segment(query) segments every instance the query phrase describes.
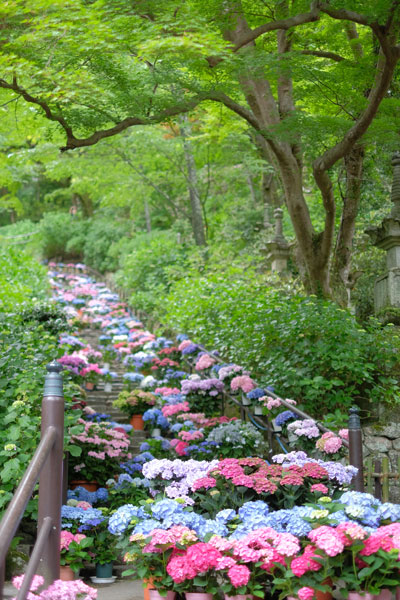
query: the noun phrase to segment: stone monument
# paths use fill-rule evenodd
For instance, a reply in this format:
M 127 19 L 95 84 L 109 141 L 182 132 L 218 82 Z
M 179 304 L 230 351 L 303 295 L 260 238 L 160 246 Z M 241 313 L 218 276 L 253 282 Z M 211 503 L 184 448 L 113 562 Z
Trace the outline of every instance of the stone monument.
M 267 259 L 273 271 L 281 273 L 287 271 L 287 264 L 290 253 L 289 245 L 283 234 L 283 210 L 279 208 L 274 209 L 275 225 L 275 234 L 273 238 L 265 243 L 263 251 L 267 256 Z

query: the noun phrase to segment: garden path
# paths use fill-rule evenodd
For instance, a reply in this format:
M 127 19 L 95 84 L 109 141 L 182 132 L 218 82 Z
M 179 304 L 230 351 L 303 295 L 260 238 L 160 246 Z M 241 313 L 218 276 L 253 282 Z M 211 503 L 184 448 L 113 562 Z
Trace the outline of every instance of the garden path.
M 123 389 L 123 381 L 122 376 L 126 369 L 121 362 L 116 361 L 111 364 L 111 370 L 117 373 L 118 377 L 113 380 L 111 393 L 104 390 L 104 382 L 100 382 L 93 391 L 87 391 L 87 404 L 97 412 L 109 414 L 113 420 L 122 423 L 129 423 L 127 415 L 116 408 L 112 406 L 113 401 L 117 399 L 118 395 Z M 91 345 L 96 350 L 99 343 L 100 330 L 93 328 L 88 328 L 80 331 L 80 337 Z M 146 438 L 146 432 L 142 431 L 133 431 L 131 435 L 131 443 L 130 447 L 131 451 L 134 455 L 139 453 L 139 447 Z

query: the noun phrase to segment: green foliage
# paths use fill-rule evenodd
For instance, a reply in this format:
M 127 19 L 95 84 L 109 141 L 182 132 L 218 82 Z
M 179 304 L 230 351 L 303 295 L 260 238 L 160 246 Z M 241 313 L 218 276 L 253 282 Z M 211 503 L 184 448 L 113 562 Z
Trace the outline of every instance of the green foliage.
M 44 298 L 47 293 L 47 281 L 45 269 L 33 258 L 17 247 L 8 247 L 0 245 L 0 310 L 7 311 L 14 309 L 16 305 L 26 302 Z
M 2 488 L 0 492 L 0 512 L 2 512 L 9 501 L 31 458 L 40 438 L 41 400 L 47 364 L 61 355 L 57 341 L 57 335 L 61 329 L 65 329 L 65 318 L 56 307 L 43 301 L 35 306 L 36 299 L 47 297 L 48 288 L 45 269 L 33 259 L 20 250 L 0 248 L 0 295 L 3 310 L 0 314 L 0 478 L 2 482 Z M 67 405 L 71 401 L 74 390 L 68 380 L 63 387 Z M 80 413 L 71 411 L 65 415 L 66 425 L 73 425 Z M 35 514 L 37 508 L 35 498 L 28 503 L 28 515 Z M 64 441 L 68 446 L 68 437 Z
M 101 272 L 109 271 L 116 268 L 116 261 L 111 258 L 108 252 L 113 243 L 116 243 L 127 235 L 129 228 L 129 222 L 118 222 L 102 219 L 98 219 L 91 222 L 86 233 L 83 251 L 83 258 L 85 263 Z
M 25 324 L 36 325 L 41 324 L 46 331 L 54 335 L 57 335 L 68 329 L 68 320 L 65 310 L 61 307 L 53 303 L 47 302 L 42 302 L 22 309 L 20 313 L 21 322 Z
M 74 253 L 74 250 L 67 251 L 68 242 L 82 231 L 84 226 L 78 219 L 67 213 L 49 213 L 44 216 L 40 223 L 41 251 L 44 258 L 53 258 L 57 257 L 68 258 L 79 257 L 79 253 Z
M 40 223 L 41 254 L 46 258 L 59 257 L 65 259 L 75 259 L 84 260 L 86 264 L 102 272 L 115 268 L 115 261 L 108 253 L 112 244 L 121 240 L 127 233 L 129 229 L 129 223 L 112 221 L 104 218 L 90 219 L 82 219 L 76 216 L 65 213 L 55 213 L 46 213 Z
M 120 254 L 120 267 L 115 276 L 116 283 L 124 289 L 132 292 L 131 301 L 132 305 L 139 309 L 149 312 L 154 311 L 168 290 L 172 279 L 181 276 L 188 262 L 188 246 L 177 244 L 175 236 L 167 231 L 163 232 L 159 231 L 151 234 L 143 234 L 135 236 L 128 244 L 124 241 L 112 247 L 111 254 L 116 257 Z
M 296 399 L 314 416 L 339 408 L 345 409 L 355 402 L 367 407 L 376 402 L 394 402 L 398 400 L 399 389 L 396 380 L 391 374 L 398 361 L 396 357 L 398 340 L 388 337 L 389 332 L 373 322 L 363 330 L 348 312 L 337 307 L 334 303 L 268 287 L 264 278 L 250 271 L 245 274 L 236 268 L 221 274 L 196 275 L 176 282 L 165 304 L 165 321 L 177 330 L 187 333 L 207 347 L 218 349 L 224 358 L 248 367 L 261 384 L 274 386 L 278 394 Z

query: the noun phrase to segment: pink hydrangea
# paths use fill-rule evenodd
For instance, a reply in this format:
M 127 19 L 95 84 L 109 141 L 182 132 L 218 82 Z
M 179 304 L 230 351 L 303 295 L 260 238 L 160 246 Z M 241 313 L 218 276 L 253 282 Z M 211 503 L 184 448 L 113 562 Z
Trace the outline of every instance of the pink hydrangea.
M 212 477 L 202 477 L 204 478 L 197 479 L 192 485 L 192 491 L 195 491 L 199 489 L 207 489 L 212 488 L 216 486 L 216 480 Z
M 198 372 L 199 371 L 206 369 L 214 365 L 216 361 L 211 356 L 207 354 L 203 354 L 196 363 L 195 368 Z
M 319 548 L 325 551 L 327 555 L 332 557 L 336 556 L 342 552 L 345 546 L 346 539 L 344 534 L 341 531 L 329 526 L 320 526 L 308 534 L 309 539 Z
M 323 484 L 315 484 L 311 486 L 310 491 L 313 492 L 320 492 L 326 494 L 327 494 L 329 490 L 328 487 Z
M 195 440 L 199 440 L 204 439 L 204 435 L 201 431 L 197 430 L 198 431 L 190 431 L 192 432 L 186 431 L 181 431 L 178 433 L 178 437 L 184 441 L 188 441 L 187 442 Z
M 314 593 L 315 593 L 313 589 L 309 587 L 303 587 L 299 589 L 297 593 L 299 600 L 310 600 L 314 597 Z
M 82 508 L 84 510 L 89 510 L 87 509 L 92 508 L 92 506 L 89 502 L 85 501 L 79 501 L 76 506 L 79 508 Z
M 236 588 L 247 585 L 250 579 L 251 572 L 250 572 L 249 568 L 244 565 L 235 565 L 230 567 L 228 571 L 228 576 L 233 586 Z
M 340 429 L 339 432 L 338 431 L 340 437 L 345 440 L 348 440 L 349 436 L 349 434 L 348 429 Z
M 178 349 L 180 351 L 184 350 L 184 349 L 193 343 L 191 340 L 184 340 L 179 344 Z
M 233 378 L 230 385 L 232 390 L 232 391 L 236 391 L 240 389 L 245 393 L 249 392 L 256 387 L 255 383 L 254 382 L 249 376 L 245 375 L 241 375 Z
M 157 387 L 154 391 L 155 394 L 159 393 L 160 394 L 163 396 L 175 395 L 180 393 L 180 391 L 178 388 L 162 387 Z
M 186 400 L 185 402 L 176 404 L 166 405 L 161 408 L 162 413 L 164 417 L 168 417 L 184 412 L 189 412 L 190 409 L 189 404 Z

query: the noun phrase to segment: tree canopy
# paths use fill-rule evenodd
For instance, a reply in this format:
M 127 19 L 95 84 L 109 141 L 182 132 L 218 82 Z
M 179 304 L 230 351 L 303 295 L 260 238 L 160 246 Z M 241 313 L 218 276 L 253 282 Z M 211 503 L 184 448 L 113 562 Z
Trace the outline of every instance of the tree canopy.
M 97 0 L 89 3 L 76 0 L 12 0 L 1 6 L 1 86 L 7 110 L 21 98 L 40 115 L 38 122 L 50 121 L 46 134 L 65 151 L 87 148 L 136 126 L 160 125 L 179 128 L 182 160 L 186 162 L 191 217 L 197 243 L 207 242 L 201 231 L 205 227 L 195 170 L 197 149 L 189 148 L 194 131 L 185 133 L 185 127 L 200 110 L 203 116 L 202 129 L 212 139 L 207 123 L 221 119 L 235 124 L 225 138 L 247 135 L 251 142 L 250 156 L 256 154 L 264 172 L 264 188 L 272 205 L 283 197 L 297 242 L 298 265 L 309 291 L 330 295 L 334 284 L 349 288 L 354 280 L 351 264 L 354 233 L 360 206 L 361 184 L 366 158 L 382 145 L 388 153 L 398 145 L 399 114 L 398 79 L 400 4 L 397 0 L 347 2 L 343 0 L 325 2 L 220 0 L 154 1 Z M 165 182 L 160 187 L 152 173 L 165 169 L 165 158 L 150 171 L 118 140 L 114 150 L 141 182 L 169 202 Z M 20 127 L 31 120 L 30 112 L 25 110 Z

